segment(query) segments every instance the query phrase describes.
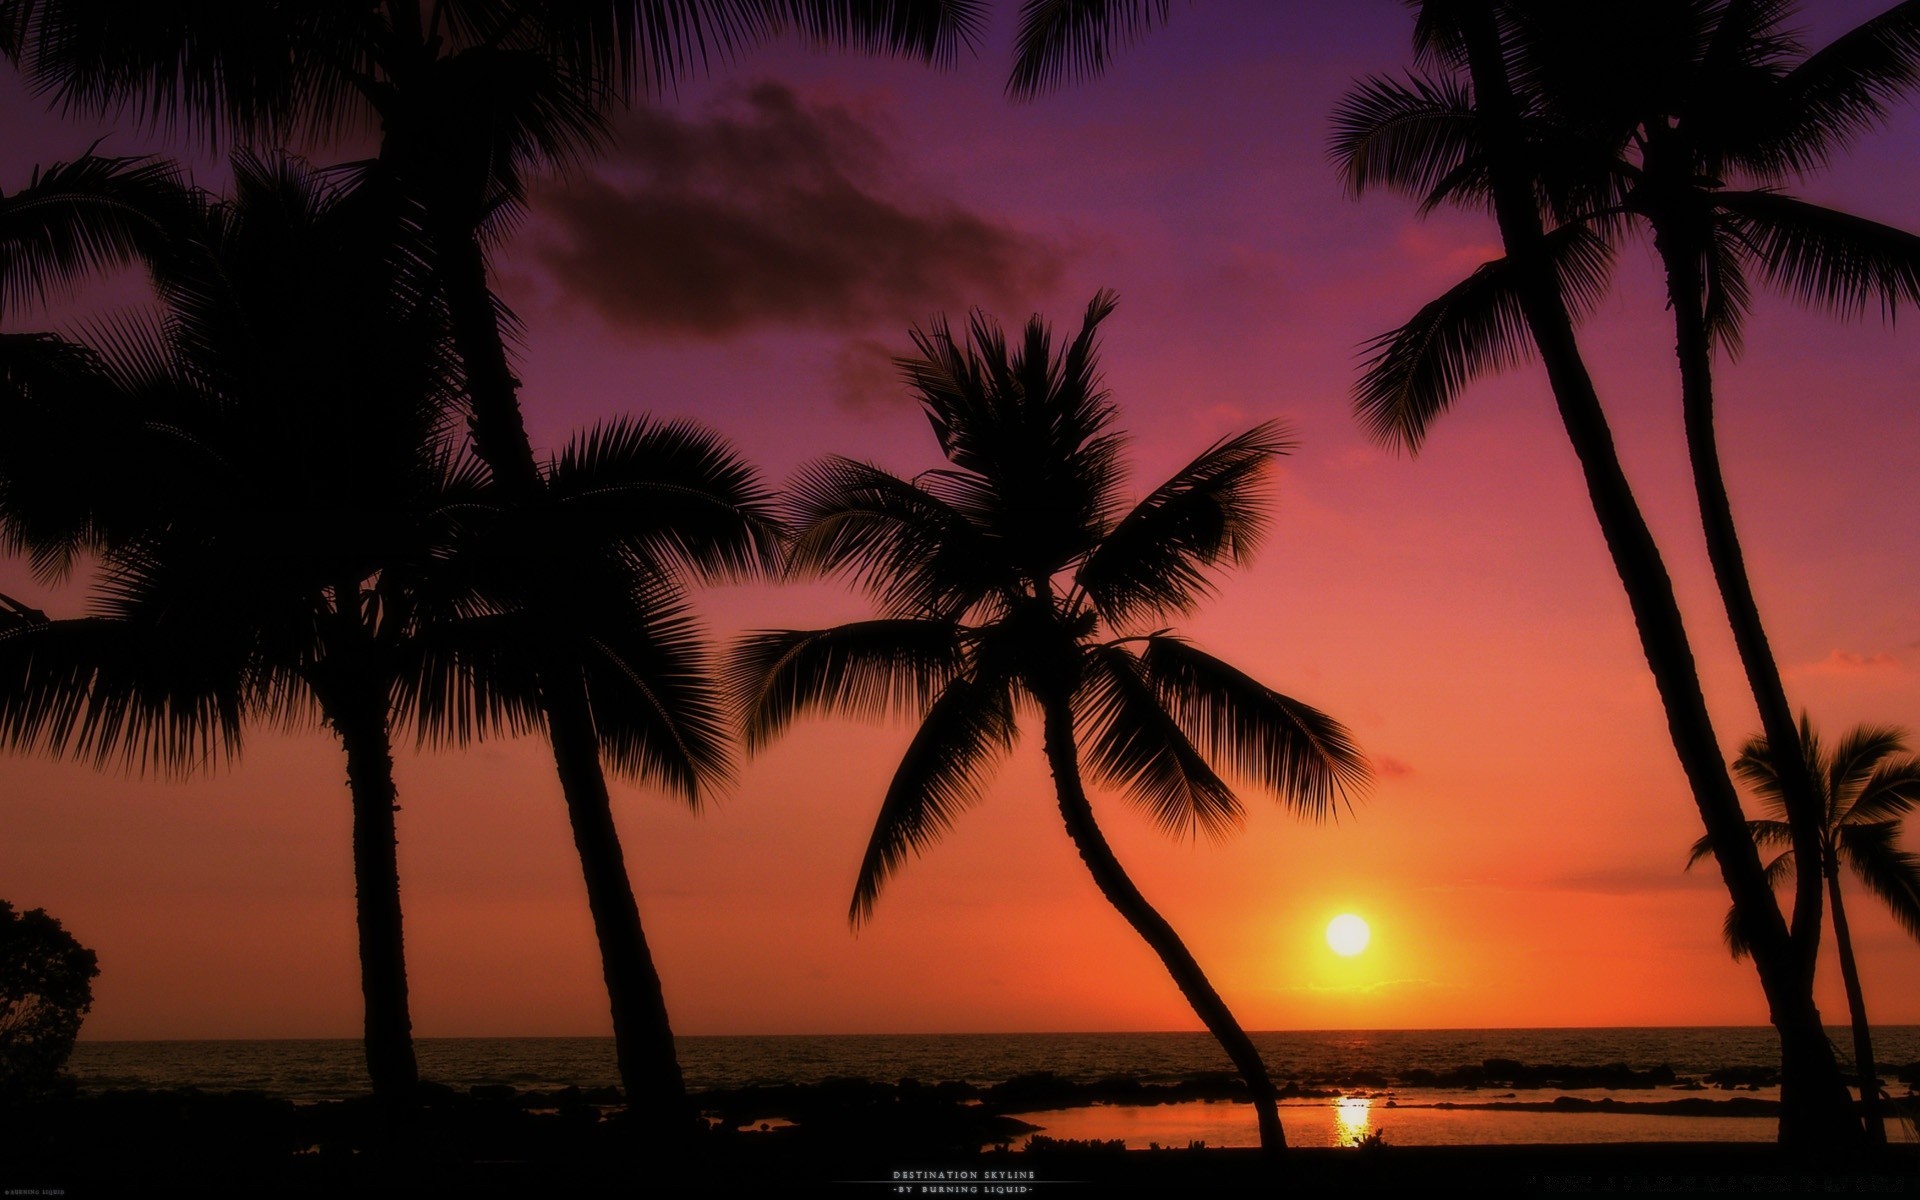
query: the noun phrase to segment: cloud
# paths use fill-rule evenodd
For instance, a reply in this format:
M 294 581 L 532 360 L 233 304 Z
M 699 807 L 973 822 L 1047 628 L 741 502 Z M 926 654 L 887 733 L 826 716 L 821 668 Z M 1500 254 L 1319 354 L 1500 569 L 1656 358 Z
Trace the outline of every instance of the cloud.
M 1676 890 L 1709 890 L 1721 886 L 1720 878 L 1709 859 L 1690 871 L 1684 869 L 1684 858 L 1678 858 L 1672 867 L 1615 867 L 1563 874 L 1543 882 L 1550 889 L 1594 894 L 1624 896 Z
M 934 313 L 978 306 L 1020 318 L 1058 283 L 1067 254 L 1059 246 L 934 194 L 867 118 L 839 101 L 810 100 L 779 83 L 730 90 L 704 112 L 691 117 L 650 108 L 633 113 L 619 137 L 617 154 L 588 173 L 541 193 L 534 256 L 572 299 L 590 307 L 612 326 L 645 333 L 720 338 L 754 327 L 781 326 L 844 331 L 900 330 Z
M 1824 658 L 1812 663 L 1803 664 L 1796 669 L 1797 674 L 1831 676 L 1852 676 L 1874 673 L 1905 673 L 1905 668 L 1896 657 L 1889 653 L 1862 654 L 1835 649 Z
M 834 352 L 827 373 L 831 393 L 837 403 L 850 411 L 864 413 L 909 402 L 911 395 L 894 360 L 902 349 L 874 338 L 860 337 L 846 339 Z
M 1383 778 L 1400 778 L 1409 776 L 1414 773 L 1413 767 L 1404 761 L 1390 756 L 1382 755 L 1373 759 L 1373 766 L 1377 775 Z
M 1286 993 L 1307 994 L 1353 994 L 1368 995 L 1389 991 L 1461 991 L 1461 985 L 1444 983 L 1426 978 L 1404 978 L 1361 984 L 1326 985 L 1314 984 L 1291 986 L 1275 990 Z

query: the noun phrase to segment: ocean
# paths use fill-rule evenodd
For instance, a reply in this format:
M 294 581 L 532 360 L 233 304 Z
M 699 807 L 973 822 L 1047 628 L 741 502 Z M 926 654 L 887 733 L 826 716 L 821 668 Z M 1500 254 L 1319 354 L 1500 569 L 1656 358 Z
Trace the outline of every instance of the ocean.
M 1276 1083 L 1299 1085 L 1281 1112 L 1295 1144 L 1352 1144 L 1373 1134 L 1401 1144 L 1772 1140 L 1775 1123 L 1770 1117 L 1732 1115 L 1733 1101 L 1778 1098 L 1766 1075 L 1778 1066 L 1777 1042 L 1768 1027 L 1272 1032 L 1252 1034 Z M 677 1039 L 688 1088 L 699 1091 L 844 1078 L 992 1084 L 1045 1072 L 1076 1082 L 1172 1083 L 1232 1072 L 1217 1044 L 1205 1033 L 699 1036 Z M 68 1067 L 84 1090 L 187 1088 L 262 1091 L 302 1102 L 340 1099 L 365 1093 L 364 1066 L 358 1041 L 316 1040 L 81 1042 Z M 458 1088 L 503 1084 L 525 1091 L 617 1085 L 610 1038 L 421 1038 L 416 1045 L 423 1078 Z M 1256 1145 L 1251 1106 L 1222 1101 L 1150 1105 L 1103 1104 L 1023 1113 L 1022 1118 L 1052 1137 L 1124 1139 L 1131 1145 Z M 1888 1091 L 1901 1096 L 1920 1080 L 1920 1025 L 1877 1029 L 1875 1050 Z M 1850 1038 L 1838 1028 L 1831 1033 L 1844 1061 Z M 1912 1127 L 1901 1125 L 1894 1136 L 1915 1141 Z

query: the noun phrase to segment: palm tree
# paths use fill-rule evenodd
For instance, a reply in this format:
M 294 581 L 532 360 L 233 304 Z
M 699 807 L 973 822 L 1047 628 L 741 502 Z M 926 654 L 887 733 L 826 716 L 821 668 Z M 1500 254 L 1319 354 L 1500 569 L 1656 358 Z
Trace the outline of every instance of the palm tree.
M 1245 562 L 1266 523 L 1260 504 L 1270 463 L 1292 445 L 1276 423 L 1216 443 L 1130 510 L 1122 509 L 1121 438 L 1096 368 L 1095 331 L 1115 305 L 1106 291 L 1091 302 L 1078 336 L 1056 356 L 1049 329 L 1036 316 L 1014 349 L 996 323 L 976 314 L 963 340 L 943 321 L 913 335 L 921 357 L 903 362 L 949 465 L 906 480 L 866 463 L 833 457 L 802 472 L 792 490 L 793 569 L 843 574 L 859 582 L 878 602 L 879 618 L 824 630 L 761 632 L 741 642 L 732 667 L 749 749 L 765 745 L 804 711 L 866 716 L 908 707 L 920 724 L 886 794 L 855 884 L 850 917 L 856 926 L 871 916 L 882 885 L 911 852 L 923 851 L 984 793 L 991 767 L 1013 746 L 1022 702 L 1039 708 L 1045 750 L 1066 830 L 1103 895 L 1147 942 L 1248 1084 L 1266 1150 L 1284 1147 L 1273 1084 L 1254 1046 L 1173 930 L 1126 876 L 1096 824 L 1084 778 L 1118 788 L 1168 834 L 1228 834 L 1242 818 L 1240 802 L 1208 762 L 1223 762 L 1308 817 L 1323 818 L 1368 778 L 1365 763 L 1343 726 L 1310 707 L 1278 693 L 1160 627 L 1169 616 L 1191 612 L 1212 589 L 1211 568 Z
M 602 957 L 615 1025 L 616 1052 L 630 1110 L 644 1116 L 642 1131 L 672 1135 L 692 1120 L 671 1036 L 668 1012 L 626 873 L 601 764 L 624 777 L 658 782 L 695 808 L 730 776 L 727 720 L 701 629 L 688 612 L 684 594 L 689 579 L 761 574 L 777 564 L 779 525 L 755 471 L 715 434 L 689 423 L 622 418 L 577 435 L 539 470 L 540 489 L 532 503 L 517 500 L 488 471 L 467 501 L 467 519 L 441 571 L 455 595 L 474 597 L 484 608 L 420 641 L 423 680 L 447 680 L 427 689 L 420 712 L 425 737 L 460 744 L 485 731 L 545 732 L 572 812 L 576 849 L 587 870 L 590 906 L 606 942 L 623 948 Z M 563 671 L 571 689 L 559 708 L 551 681 Z M 435 696 L 452 697 L 460 706 L 442 708 Z
M 1848 1001 L 1862 1105 L 1871 1138 L 1884 1144 L 1885 1132 L 1869 1026 L 1840 885 L 1842 864 L 1887 905 L 1906 932 L 1920 940 L 1920 856 L 1898 848 L 1901 821 L 1920 803 L 1920 759 L 1910 755 L 1902 730 L 1864 725 L 1850 730 L 1831 753 L 1826 752 L 1804 713 L 1794 741 L 1808 773 L 1819 783 L 1823 816 L 1817 847 L 1819 873 L 1825 882 L 1841 973 Z M 1769 878 L 1780 881 L 1796 877 L 1797 850 L 1788 820 L 1779 756 L 1764 734 L 1748 740 L 1733 768 L 1771 817 L 1749 821 L 1750 838 L 1761 849 L 1785 848 L 1767 866 Z M 1739 924 L 1730 913 L 1724 933 L 1736 959 L 1749 952 Z M 1688 867 L 1714 852 L 1703 838 L 1692 846 Z
M 468 401 L 471 442 L 505 498 L 531 506 L 540 503 L 541 466 L 525 428 L 502 328 L 503 312 L 488 286 L 486 248 L 524 201 L 528 173 L 569 164 L 593 152 L 605 135 L 602 113 L 638 94 L 657 94 L 721 54 L 791 28 L 814 40 L 946 61 L 972 40 L 981 18 L 978 0 L 617 0 L 580 3 L 538 0 L 388 0 L 345 6 L 325 0 L 260 5 L 249 0 L 222 0 L 188 14 L 143 0 L 0 0 L 0 46 L 37 86 L 66 104 L 99 111 L 130 106 L 160 122 L 188 120 L 208 134 L 277 139 L 294 134 L 325 143 L 362 129 L 380 130 L 379 173 L 416 200 L 450 317 Z M 540 692 L 607 975 L 622 1079 L 630 1095 L 679 1092 L 671 1028 L 643 996 L 654 973 L 613 823 L 590 699 L 576 666 L 557 658 L 543 667 Z M 563 622 L 567 595 L 556 588 L 539 603 Z M 674 1065 L 669 1078 L 634 1073 L 648 1062 Z
M 1423 55 L 1451 70 L 1435 78 L 1370 79 L 1347 98 L 1336 117 L 1335 155 L 1356 194 L 1378 184 L 1413 192 L 1429 207 L 1450 200 L 1492 207 L 1506 252 L 1372 345 L 1373 359 L 1356 392 L 1356 410 L 1376 438 L 1417 452 L 1431 421 L 1447 410 L 1467 381 L 1538 351 L 1618 574 L 1667 715 L 1669 731 L 1748 939 L 1783 1053 L 1783 1142 L 1853 1144 L 1861 1135 L 1812 997 L 1812 987 L 1766 879 L 1717 742 L 1670 577 L 1619 462 L 1606 418 L 1574 335 L 1575 321 L 1602 292 L 1611 253 L 1604 222 L 1564 220 L 1571 214 L 1596 212 L 1596 176 L 1578 156 L 1568 162 L 1529 94 L 1517 91 L 1509 68 L 1514 48 L 1510 7 L 1495 0 L 1429 0 L 1421 5 L 1415 40 Z
M 404 213 L 288 162 L 238 157 L 233 201 L 223 204 L 182 195 L 155 273 L 166 310 L 162 329 L 111 324 L 92 348 L 40 337 L 41 360 L 61 368 L 13 376 L 4 401 L 8 424 L 36 426 L 59 471 L 8 472 L 0 487 L 0 524 L 52 574 L 79 547 L 100 554 L 92 617 L 57 622 L 14 604 L 0 630 L 0 737 L 7 743 L 146 770 L 193 771 L 220 751 L 235 752 L 247 721 L 300 722 L 318 713 L 347 754 L 367 1061 L 376 1099 L 398 1104 L 419 1080 L 411 1036 L 395 839 L 392 724 L 409 638 L 435 615 L 418 598 L 447 537 L 450 496 L 462 483 L 441 443 L 456 396 L 440 307 L 399 268 Z
M 1675 327 L 1688 448 L 1709 558 L 1769 744 L 1780 748 L 1784 794 L 1801 865 L 1790 928 L 1806 971 L 1812 972 L 1821 924 L 1820 788 L 1797 749 L 1794 719 L 1745 567 L 1714 431 L 1713 352 L 1737 354 L 1753 275 L 1800 299 L 1851 316 L 1876 299 L 1889 317 L 1899 302 L 1920 302 L 1920 236 L 1788 196 L 1777 187 L 1825 162 L 1847 139 L 1883 119 L 1888 101 L 1920 80 L 1920 3 L 1904 3 L 1861 25 L 1810 56 L 1782 26 L 1794 13 L 1790 3 L 1675 5 L 1648 0 L 1623 5 L 1531 4 L 1515 19 L 1525 72 L 1557 132 L 1614 178 L 1599 188 L 1616 211 L 1646 224 L 1660 259 Z

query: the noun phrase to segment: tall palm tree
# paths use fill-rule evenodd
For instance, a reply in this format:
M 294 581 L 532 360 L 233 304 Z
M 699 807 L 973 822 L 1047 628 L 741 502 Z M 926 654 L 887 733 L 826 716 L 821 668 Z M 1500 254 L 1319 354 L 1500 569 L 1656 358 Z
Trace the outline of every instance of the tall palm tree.
M 1796 6 L 1782 1 L 1676 5 L 1653 0 L 1622 4 L 1530 3 L 1516 8 L 1516 33 L 1524 73 L 1558 135 L 1578 142 L 1566 156 L 1585 155 L 1615 178 L 1598 189 L 1614 210 L 1646 225 L 1660 259 L 1675 327 L 1688 451 L 1711 564 L 1767 739 L 1782 755 L 1780 780 L 1801 863 L 1790 930 L 1806 971 L 1812 973 L 1821 925 L 1820 788 L 1797 749 L 1794 719 L 1745 566 L 1715 436 L 1714 352 L 1736 355 L 1755 275 L 1797 298 L 1851 316 L 1876 300 L 1889 317 L 1900 302 L 1920 303 L 1920 236 L 1792 197 L 1778 187 L 1824 163 L 1850 137 L 1880 122 L 1891 99 L 1920 82 L 1920 1 L 1897 5 L 1807 56 L 1785 26 Z
M 210 135 L 277 139 L 295 135 L 327 143 L 359 130 L 380 131 L 379 171 L 417 201 L 451 319 L 468 401 L 471 442 L 504 496 L 530 506 L 540 502 L 541 464 L 526 431 L 502 327 L 503 312 L 488 286 L 486 248 L 521 205 L 530 172 L 568 164 L 594 151 L 605 135 L 602 113 L 641 94 L 658 94 L 720 55 L 791 28 L 817 41 L 946 61 L 973 38 L 982 14 L 978 0 L 388 0 L 356 5 L 310 0 L 265 5 L 249 0 L 216 0 L 188 11 L 137 0 L 0 0 L 0 47 L 60 103 L 95 110 L 131 107 L 160 121 L 188 121 Z M 540 691 L 609 985 L 622 1079 L 631 1095 L 678 1091 L 678 1067 L 664 1011 L 641 1001 L 653 972 L 611 813 L 591 701 L 575 665 L 558 658 L 544 666 Z M 558 588 L 539 601 L 548 612 L 564 614 L 567 594 Z M 670 1080 L 639 1074 L 643 1063 L 673 1064 Z
M 56 470 L 9 471 L 0 483 L 0 524 L 51 570 L 82 545 L 100 554 L 92 617 L 54 622 L 17 604 L 0 627 L 0 735 L 8 743 L 145 769 L 191 770 L 222 749 L 236 751 L 246 721 L 298 722 L 318 713 L 347 753 L 367 1063 L 377 1099 L 404 1101 L 419 1079 L 411 1037 L 395 839 L 392 716 L 410 637 L 435 615 L 419 603 L 417 584 L 431 572 L 448 534 L 449 494 L 461 485 L 441 444 L 456 395 L 441 313 L 428 288 L 405 288 L 403 214 L 287 161 L 236 158 L 234 200 L 217 204 L 183 196 L 157 269 L 164 326 L 107 325 L 93 347 L 40 338 L 40 351 L 61 369 L 15 376 L 0 403 L 8 425 L 36 427 Z
M 1208 762 L 1222 762 L 1308 817 L 1323 818 L 1368 778 L 1364 760 L 1343 726 L 1160 628 L 1169 617 L 1190 612 L 1213 590 L 1212 568 L 1246 561 L 1266 522 L 1260 506 L 1269 465 L 1292 445 L 1276 423 L 1218 442 L 1129 510 L 1122 506 L 1121 444 L 1112 403 L 1097 374 L 1095 332 L 1115 303 L 1104 291 L 1091 302 L 1077 337 L 1055 355 L 1050 330 L 1035 316 L 1013 349 L 997 324 L 977 314 L 962 338 L 943 321 L 913 335 L 921 357 L 903 362 L 949 465 L 906 480 L 858 460 L 830 458 L 802 472 L 792 490 L 793 569 L 837 573 L 858 581 L 879 605 L 879 618 L 824 630 L 761 632 L 741 642 L 732 667 L 750 749 L 765 744 L 805 711 L 868 716 L 903 706 L 919 714 L 919 726 L 886 794 L 855 884 L 850 916 L 856 926 L 871 916 L 882 885 L 911 852 L 923 851 L 984 793 L 992 766 L 1013 746 L 1021 704 L 1037 706 L 1059 809 L 1070 837 L 1103 895 L 1147 942 L 1244 1078 L 1255 1105 L 1263 1148 L 1284 1147 L 1274 1087 L 1256 1049 L 1176 934 L 1128 878 L 1096 824 L 1084 779 L 1117 787 L 1168 834 L 1227 834 L 1242 820 L 1241 804 Z
M 685 606 L 690 579 L 760 574 L 777 563 L 779 524 L 755 471 L 717 435 L 689 423 L 624 418 L 578 434 L 540 468 L 540 489 L 531 503 L 517 499 L 488 471 L 467 502 L 467 519 L 441 572 L 456 595 L 474 596 L 485 609 L 420 641 L 424 677 L 449 680 L 426 690 L 421 732 L 430 740 L 460 743 L 488 730 L 546 733 L 571 807 L 576 848 L 588 871 L 589 902 L 605 940 L 623 948 L 603 957 L 621 1075 L 643 1133 L 673 1135 L 693 1120 L 673 1046 L 668 1010 L 627 877 L 601 764 L 620 776 L 659 783 L 694 808 L 730 776 L 727 720 L 702 632 Z M 553 679 L 563 670 L 567 682 L 578 709 L 557 707 Z M 455 698 L 459 707 L 441 707 L 434 696 Z
M 1538 351 L 1623 588 L 1667 716 L 1669 732 L 1743 925 L 1783 1049 L 1783 1142 L 1853 1144 L 1862 1136 L 1812 997 L 1812 987 L 1766 879 L 1716 739 L 1672 583 L 1620 464 L 1606 418 L 1574 334 L 1575 321 L 1603 291 L 1611 250 L 1604 224 L 1562 220 L 1571 213 L 1595 211 L 1595 174 L 1557 154 L 1565 142 L 1542 133 L 1537 105 L 1514 85 L 1511 9 L 1499 0 L 1428 0 L 1420 5 L 1415 41 L 1422 54 L 1445 69 L 1439 77 L 1368 81 L 1348 97 L 1336 117 L 1335 156 L 1355 193 L 1380 184 L 1412 192 L 1429 205 L 1456 199 L 1491 207 L 1506 251 L 1373 345 L 1374 357 L 1356 392 L 1356 408 L 1370 431 L 1381 440 L 1417 451 L 1432 420 L 1447 410 L 1467 381 Z
M 1864 999 L 1840 885 L 1842 864 L 1887 905 L 1906 932 L 1920 940 L 1920 857 L 1898 847 L 1901 822 L 1920 804 L 1920 758 L 1910 756 L 1903 732 L 1885 727 L 1860 726 L 1849 731 L 1829 754 L 1802 713 L 1795 743 L 1807 771 L 1820 785 L 1823 816 L 1816 849 L 1819 874 L 1825 883 L 1839 963 L 1849 1007 L 1856 1067 L 1869 1136 L 1884 1143 L 1885 1127 L 1879 1104 L 1879 1086 Z M 1733 768 L 1771 816 L 1748 822 L 1754 844 L 1766 850 L 1785 848 L 1766 867 L 1770 878 L 1783 881 L 1796 876 L 1797 849 L 1788 819 L 1779 754 L 1763 734 L 1748 740 Z M 1749 952 L 1739 924 L 1729 915 L 1725 937 L 1736 959 Z M 1692 846 L 1688 867 L 1714 853 L 1703 838 Z

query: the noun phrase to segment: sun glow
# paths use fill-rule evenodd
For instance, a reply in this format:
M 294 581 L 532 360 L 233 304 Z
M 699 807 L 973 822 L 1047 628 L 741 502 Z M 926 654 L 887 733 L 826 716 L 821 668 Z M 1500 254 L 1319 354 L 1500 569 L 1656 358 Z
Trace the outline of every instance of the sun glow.
M 1341 914 L 1333 919 L 1327 927 L 1325 936 L 1329 947 L 1336 953 L 1344 957 L 1351 957 L 1359 954 L 1367 948 L 1370 940 L 1370 929 L 1365 921 L 1353 914 Z

